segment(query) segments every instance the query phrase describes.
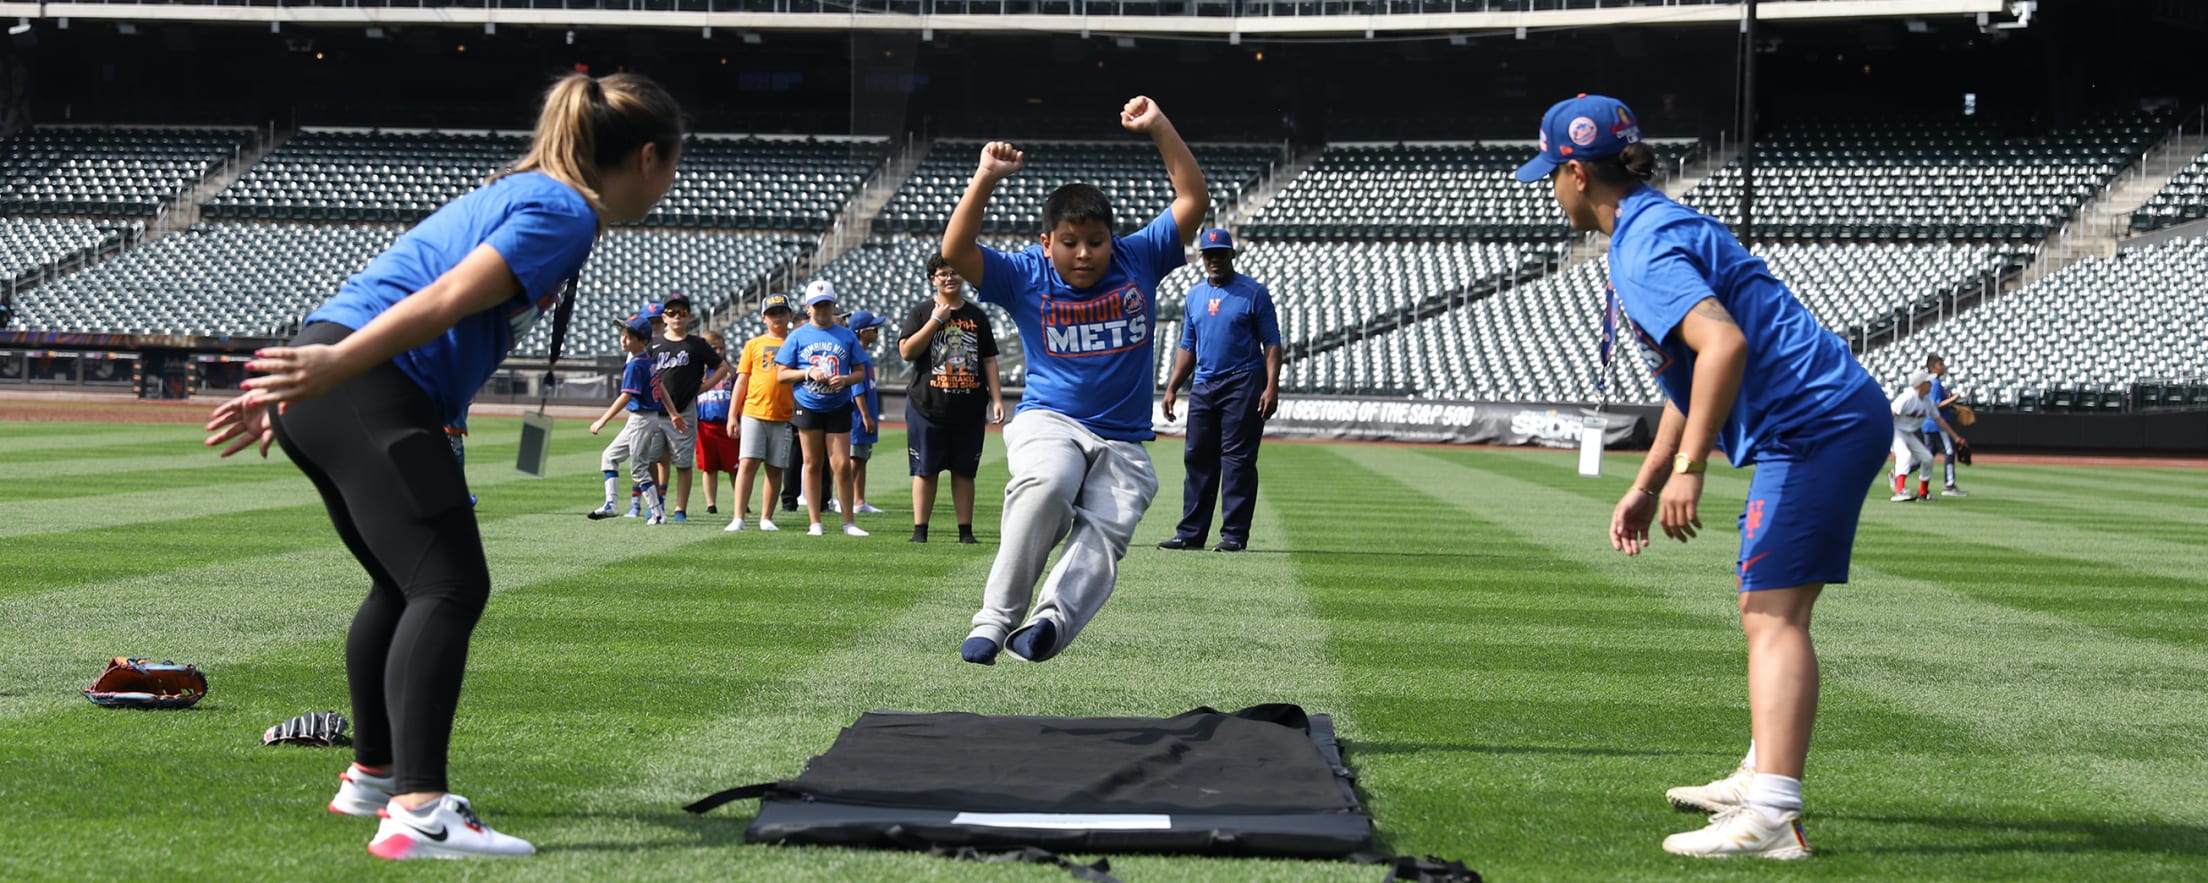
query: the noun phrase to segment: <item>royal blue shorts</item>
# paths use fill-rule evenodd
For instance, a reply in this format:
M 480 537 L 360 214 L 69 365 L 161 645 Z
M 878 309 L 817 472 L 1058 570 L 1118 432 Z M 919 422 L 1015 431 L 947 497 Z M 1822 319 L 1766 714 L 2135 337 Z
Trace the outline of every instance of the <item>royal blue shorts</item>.
M 1739 525 L 1742 540 L 1737 564 L 1740 591 L 1786 588 L 1812 583 L 1847 583 L 1854 537 L 1869 487 L 1879 477 L 1891 443 L 1891 424 L 1883 398 L 1871 387 L 1869 393 L 1848 404 L 1854 418 L 1829 435 L 1782 455 L 1758 459 Z

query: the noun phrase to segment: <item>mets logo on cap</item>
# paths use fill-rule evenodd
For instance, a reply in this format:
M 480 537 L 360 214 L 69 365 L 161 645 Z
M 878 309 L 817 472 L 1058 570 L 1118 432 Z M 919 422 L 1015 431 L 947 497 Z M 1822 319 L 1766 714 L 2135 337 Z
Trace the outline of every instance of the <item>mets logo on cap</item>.
M 1583 147 L 1592 145 L 1598 136 L 1597 126 L 1593 120 L 1587 117 L 1578 117 L 1571 121 L 1567 130 L 1568 135 L 1572 142 Z

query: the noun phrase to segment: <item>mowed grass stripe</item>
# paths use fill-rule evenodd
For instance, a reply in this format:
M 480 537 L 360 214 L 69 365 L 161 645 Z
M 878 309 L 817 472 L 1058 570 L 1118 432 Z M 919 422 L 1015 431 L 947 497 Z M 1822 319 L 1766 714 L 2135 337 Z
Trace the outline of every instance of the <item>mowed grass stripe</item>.
M 1898 754 L 1987 758 L 1983 774 L 2032 780 L 2039 788 L 2099 775 L 2089 788 L 2104 805 L 2119 806 L 2129 793 L 2151 793 L 2169 801 L 2150 811 L 2131 806 L 2112 818 L 2160 820 L 2199 818 L 2208 804 L 2192 793 L 2181 795 L 2146 762 L 2115 770 L 2104 762 L 2105 745 L 2146 736 L 2140 752 L 2174 766 L 2175 782 L 2202 781 L 2207 771 L 2189 749 L 2204 736 L 2201 722 L 2181 709 L 2198 688 L 2170 685 L 2134 690 L 2132 672 L 2100 663 L 2090 648 L 2109 646 L 2112 635 L 2063 620 L 1978 602 L 1962 594 L 1869 572 L 1858 564 L 1855 584 L 1834 589 L 1835 599 L 1821 608 L 1819 628 L 1826 678 L 1817 757 L 1820 791 L 1837 799 L 1822 808 L 1865 815 L 1885 824 L 1896 820 L 1870 808 L 1887 801 L 1887 769 Z M 1506 467 L 1459 485 L 1427 464 L 1387 462 L 1410 452 L 1388 451 L 1365 459 L 1396 467 L 1379 470 L 1448 498 L 1467 498 L 1484 488 L 1518 504 L 1526 515 L 1496 521 L 1567 554 L 1573 528 L 1569 502 L 1544 498 L 1541 489 L 1510 477 L 1530 459 L 1505 458 Z M 1656 560 L 1598 559 L 1605 569 L 1653 565 L 1666 556 L 1684 558 L 1706 543 L 1720 548 L 1702 551 L 1732 557 L 1732 532 L 1721 529 L 1682 549 L 1666 541 Z M 2139 656 L 2146 671 L 2168 665 L 2169 647 L 2115 637 L 2116 652 Z M 1708 589 L 1657 579 L 1677 604 L 1699 606 Z M 2005 794 L 1991 802 L 2032 818 L 2046 815 L 2044 802 Z M 2045 680 L 2015 681 L 2016 666 L 2024 660 L 2068 689 L 2050 691 Z M 1930 850 L 1955 832 L 1925 825 L 1905 837 L 1935 839 L 1910 846 Z M 1737 497 L 1705 491 L 1705 522 L 1720 504 L 1737 512 Z M 2180 653 L 2182 678 L 2196 684 L 2197 653 Z M 1721 767 L 1652 782 L 1693 783 L 1721 771 Z M 1551 469 L 1573 482 L 1568 458 L 1553 457 Z M 1473 452 L 1429 454 L 1430 459 L 1478 460 Z M 1896 834 L 1880 823 L 1859 836 L 1883 839 Z M 1982 813 L 1985 801 L 1974 794 L 1961 801 Z M 1582 498 L 1614 498 L 1614 484 Z M 1605 504 L 1582 513 L 1607 522 Z M 1891 716 L 1900 713 L 1866 728 L 1865 715 Z M 2128 720 L 2137 720 L 2144 731 L 2126 734 Z M 1730 749 L 1745 735 L 1740 732 L 1721 745 Z M 1870 797 L 1868 804 L 1850 804 L 1849 796 Z M 1962 775 L 1954 783 L 1967 788 L 1973 776 Z M 1931 726 L 1899 726 L 1911 718 Z M 1720 484 L 1745 486 L 1728 475 Z
M 7 462 L 16 462 L 18 457 L 43 458 L 58 452 L 85 452 L 103 448 L 158 443 L 177 437 L 180 430 L 188 434 L 198 428 L 189 425 L 82 422 L 48 422 L 16 423 L 0 422 L 0 455 L 6 455 Z

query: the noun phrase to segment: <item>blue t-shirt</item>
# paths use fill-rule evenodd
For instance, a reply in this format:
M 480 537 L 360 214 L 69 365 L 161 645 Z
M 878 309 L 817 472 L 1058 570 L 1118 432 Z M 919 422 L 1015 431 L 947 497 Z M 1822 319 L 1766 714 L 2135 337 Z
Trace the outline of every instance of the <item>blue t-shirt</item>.
M 1215 378 L 1263 368 L 1265 348 L 1281 345 L 1277 316 L 1268 288 L 1239 272 L 1225 287 L 1215 286 L 1207 279 L 1189 289 L 1185 306 L 1186 314 L 1179 348 L 1193 353 L 1195 360 L 1193 382 L 1202 383 Z
M 659 412 L 664 410 L 657 397 L 652 358 L 648 353 L 630 357 L 624 368 L 621 391 L 631 397 L 625 408 L 630 412 Z
M 701 392 L 696 399 L 696 415 L 699 421 L 704 422 L 725 423 L 730 415 L 735 375 L 731 374 L 729 378 L 725 380 L 719 385 Z
M 398 368 L 426 391 L 448 422 L 457 418 L 520 337 L 555 306 L 565 281 L 577 275 L 590 252 L 599 227 L 596 214 L 579 193 L 545 174 L 531 172 L 507 176 L 451 201 L 400 237 L 393 245 L 344 283 L 337 295 L 307 316 L 306 323 L 331 322 L 357 331 L 404 298 L 429 286 L 483 244 L 497 250 L 521 289 L 505 303 L 464 318 L 436 338 L 393 358 Z
M 851 373 L 854 366 L 872 366 L 871 358 L 852 331 L 840 325 L 823 329 L 810 321 L 791 330 L 776 357 L 776 364 L 793 368 L 823 367 L 829 375 L 839 376 Z M 808 379 L 799 383 L 795 389 L 796 405 L 810 411 L 829 411 L 851 403 L 854 388 L 831 389 L 825 382 Z
M 1926 399 L 1933 405 L 1933 412 L 1944 418 L 1950 409 L 1939 408 L 1939 403 L 1946 399 L 1948 394 L 1941 379 L 1935 376 L 1932 382 L 1930 392 Z M 1922 423 L 1921 431 L 1927 433 L 1941 432 L 1938 422 L 1928 415 Z
M 1158 284 L 1166 274 L 1185 263 L 1184 245 L 1169 209 L 1131 237 L 1113 237 L 1111 263 L 1096 286 L 1075 290 L 1058 274 L 1040 244 L 1011 255 L 983 247 L 984 270 L 979 299 L 1005 308 L 1022 336 L 1028 382 L 1017 410 L 1042 409 L 1065 415 L 1106 439 L 1129 441 L 1152 440 L 1151 413 L 1155 380 L 1154 338 Z
M 853 445 L 878 443 L 879 417 L 881 410 L 879 385 L 875 376 L 875 365 L 870 363 L 865 366 L 865 379 L 850 388 L 855 400 L 864 413 L 876 417 L 875 431 L 867 431 L 862 420 L 858 415 L 854 415 L 850 432 L 850 441 Z
M 1650 371 L 1679 411 L 1690 414 L 1695 352 L 1673 332 L 1697 303 L 1712 296 L 1728 311 L 1746 339 L 1746 362 L 1734 407 L 1724 420 L 1717 441 L 1735 467 L 1750 465 L 1763 456 L 1789 458 L 1839 429 L 1860 421 L 1886 418 L 1854 406 L 1866 388 L 1882 400 L 1875 383 L 1839 337 L 1829 331 L 1720 222 L 1675 202 L 1643 184 L 1620 200 L 1609 256 L 1612 289 Z

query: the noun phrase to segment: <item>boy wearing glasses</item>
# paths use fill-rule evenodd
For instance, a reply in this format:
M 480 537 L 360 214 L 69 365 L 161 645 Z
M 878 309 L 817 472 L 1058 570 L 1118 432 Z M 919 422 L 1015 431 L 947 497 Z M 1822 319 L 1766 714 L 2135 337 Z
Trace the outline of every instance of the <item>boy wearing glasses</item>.
M 672 436 L 668 444 L 675 472 L 676 500 L 666 520 L 677 523 L 687 522 L 686 511 L 692 484 L 696 453 L 696 400 L 700 390 L 719 385 L 728 371 L 720 354 L 706 340 L 690 333 L 694 307 L 687 296 L 678 292 L 669 295 L 662 303 L 663 332 L 649 344 L 659 397 L 671 419 Z

